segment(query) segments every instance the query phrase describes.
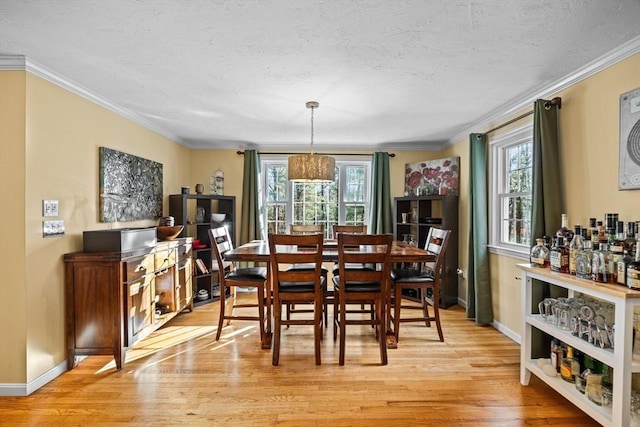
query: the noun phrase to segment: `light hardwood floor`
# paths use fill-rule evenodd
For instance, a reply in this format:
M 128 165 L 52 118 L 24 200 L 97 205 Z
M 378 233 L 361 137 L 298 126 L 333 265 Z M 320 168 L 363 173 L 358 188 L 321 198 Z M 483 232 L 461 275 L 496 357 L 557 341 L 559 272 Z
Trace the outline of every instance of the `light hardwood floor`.
M 441 312 L 445 342 L 438 342 L 435 327 L 427 328 L 423 325 L 403 324 L 398 349 L 389 349 L 389 365 L 380 367 L 378 347 L 371 327 L 347 327 L 347 365 L 338 367 L 338 347 L 329 329 L 324 340 L 321 367 L 314 364 L 312 327 L 292 327 L 283 331 L 280 366 L 271 366 L 271 351 L 261 350 L 255 323 L 237 321 L 226 327 L 219 342 L 215 342 L 218 303 L 197 307 L 193 313 L 186 312 L 129 351 L 124 369 L 116 372 L 112 357 L 92 356 L 27 397 L 0 397 L 0 426 L 36 425 L 131 425 L 164 426 L 174 425 L 301 426 L 537 426 L 594 426 L 598 424 L 535 377 L 527 388 L 519 384 L 519 345 L 490 327 L 480 327 L 465 318 L 463 309 L 457 306 Z

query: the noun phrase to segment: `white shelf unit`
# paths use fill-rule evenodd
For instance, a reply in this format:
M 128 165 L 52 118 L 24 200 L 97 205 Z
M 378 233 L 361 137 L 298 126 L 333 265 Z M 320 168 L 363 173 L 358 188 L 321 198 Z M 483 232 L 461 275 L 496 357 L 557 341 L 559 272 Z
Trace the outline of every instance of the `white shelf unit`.
M 604 426 L 625 427 L 630 425 L 630 402 L 632 379 L 632 374 L 640 372 L 640 363 L 633 361 L 632 347 L 633 341 L 633 317 L 634 307 L 640 304 L 640 291 L 631 290 L 619 285 L 598 283 L 578 278 L 565 274 L 552 272 L 548 269 L 536 268 L 527 263 L 517 265 L 522 271 L 522 311 L 523 315 L 521 343 L 521 365 L 520 380 L 522 385 L 528 385 L 532 373 L 590 416 Z M 538 301 L 533 301 L 533 287 L 537 286 L 533 278 L 568 290 L 569 298 L 579 293 L 612 303 L 615 308 L 615 320 L 614 349 L 604 349 L 597 347 L 570 333 L 559 329 L 545 322 L 539 314 L 534 313 L 532 307 L 537 307 Z M 559 376 L 551 377 L 543 373 L 532 357 L 534 328 L 564 342 L 580 351 L 593 357 L 613 368 L 613 399 L 611 409 L 603 408 L 593 403 L 572 384 L 562 380 Z

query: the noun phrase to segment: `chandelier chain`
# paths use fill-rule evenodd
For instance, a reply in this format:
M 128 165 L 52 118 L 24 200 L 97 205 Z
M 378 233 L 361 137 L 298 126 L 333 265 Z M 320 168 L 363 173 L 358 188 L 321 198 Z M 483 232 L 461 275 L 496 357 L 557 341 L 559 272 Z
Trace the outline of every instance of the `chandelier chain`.
M 314 107 L 311 107 L 311 154 L 314 154 L 313 143 L 314 145 Z

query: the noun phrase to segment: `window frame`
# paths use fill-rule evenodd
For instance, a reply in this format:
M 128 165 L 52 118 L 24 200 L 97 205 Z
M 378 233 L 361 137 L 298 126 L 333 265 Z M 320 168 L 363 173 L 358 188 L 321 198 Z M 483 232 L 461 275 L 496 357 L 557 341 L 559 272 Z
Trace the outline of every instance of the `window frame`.
M 338 190 L 338 223 L 344 223 L 346 215 L 346 206 L 347 202 L 344 199 L 346 192 L 346 167 L 351 166 L 360 166 L 365 168 L 364 187 L 365 200 L 362 204 L 364 207 L 364 220 L 366 225 L 368 225 L 371 194 L 370 195 L 371 179 L 371 161 L 363 157 L 353 158 L 347 159 L 336 157 L 335 162 L 337 170 L 339 187 Z M 261 215 L 263 226 L 263 238 L 266 239 L 268 231 L 267 210 L 266 174 L 269 166 L 274 165 L 283 166 L 287 167 L 288 157 L 272 157 L 270 156 L 261 158 L 261 172 L 260 174 L 261 186 L 264 190 L 260 193 L 261 211 Z M 286 205 L 285 222 L 287 230 L 294 218 L 293 205 L 293 182 L 288 182 L 286 188 Z M 330 232 L 327 229 L 325 233 Z
M 533 144 L 533 122 L 531 121 L 523 125 L 489 140 L 489 165 L 490 181 L 488 206 L 489 210 L 489 239 L 488 248 L 490 253 L 502 255 L 525 260 L 529 260 L 531 245 L 522 245 L 504 242 L 501 235 L 503 224 L 501 201 L 507 178 L 507 158 L 506 153 L 508 149 L 528 142 Z M 517 194 L 528 194 L 526 192 Z

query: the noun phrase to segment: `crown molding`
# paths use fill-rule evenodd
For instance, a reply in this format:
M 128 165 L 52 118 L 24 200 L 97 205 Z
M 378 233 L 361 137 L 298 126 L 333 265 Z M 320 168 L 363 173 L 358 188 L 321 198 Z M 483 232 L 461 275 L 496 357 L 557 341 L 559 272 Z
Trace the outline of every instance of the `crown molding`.
M 182 145 L 190 146 L 186 141 L 171 132 L 126 108 L 119 105 L 73 81 L 62 76 L 41 65 L 34 61 L 29 59 L 22 55 L 0 55 L 0 70 L 14 70 L 25 71 L 35 75 L 94 103 L 117 114 L 138 124 L 143 127 Z
M 466 139 L 470 133 L 479 132 L 507 119 L 514 114 L 532 106 L 535 100 L 549 97 L 592 76 L 597 73 L 635 54 L 640 53 L 640 35 L 632 39 L 597 59 L 591 62 L 551 84 L 543 85 L 520 96 L 515 100 L 501 108 L 487 115 L 477 122 L 465 130 L 450 138 L 442 148 L 446 148 Z

